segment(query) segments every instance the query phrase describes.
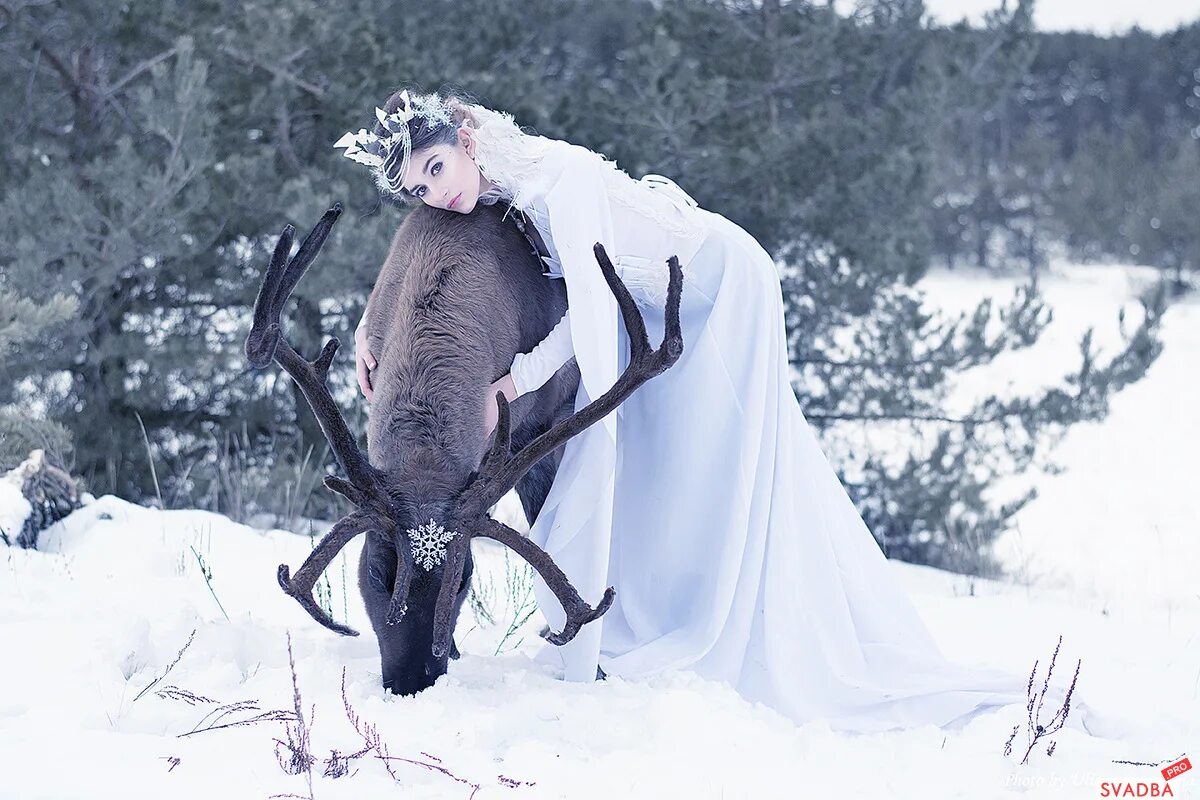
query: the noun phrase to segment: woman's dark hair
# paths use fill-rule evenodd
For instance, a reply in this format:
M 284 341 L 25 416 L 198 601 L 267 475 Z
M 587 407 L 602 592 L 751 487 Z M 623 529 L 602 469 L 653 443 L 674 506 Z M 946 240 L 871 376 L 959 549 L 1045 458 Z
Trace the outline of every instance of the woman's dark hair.
M 443 144 L 451 144 L 455 142 L 457 129 L 469 115 L 465 106 L 475 101 L 464 92 L 452 88 L 434 93 L 450 110 L 452 124 L 439 123 L 419 115 L 413 116 L 408 123 L 411 146 L 411 151 L 414 155 L 420 150 Z M 377 180 L 381 194 L 385 200 L 406 208 L 420 204 L 420 199 L 401 187 L 400 192 L 393 192 Z M 385 113 L 392 114 L 400 108 L 402 93 L 407 90 L 411 99 L 422 93 L 417 86 L 407 86 L 396 90 L 387 99 L 382 107 Z M 373 129 L 376 136 L 383 136 L 386 132 L 382 124 L 377 121 Z

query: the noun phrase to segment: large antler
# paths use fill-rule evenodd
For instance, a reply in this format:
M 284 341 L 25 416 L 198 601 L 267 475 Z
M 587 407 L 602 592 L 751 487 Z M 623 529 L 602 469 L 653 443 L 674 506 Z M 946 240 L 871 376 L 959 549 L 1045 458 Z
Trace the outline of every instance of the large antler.
M 574 436 L 612 412 L 641 385 L 673 365 L 684 351 L 679 314 L 683 274 L 675 256 L 668 260 L 669 275 L 663 344 L 651 350 L 641 315 L 600 243 L 593 248 L 602 273 L 617 301 L 631 342 L 630 364 L 609 390 L 571 417 L 557 424 L 513 455 L 509 406 L 502 394 L 497 394 L 498 418 L 494 440 L 469 485 L 458 496 L 451 517 L 464 529 L 449 542 L 434 616 L 433 651 L 438 657 L 448 652 L 454 623 L 453 610 L 469 554 L 470 538 L 482 536 L 500 541 L 532 565 L 563 606 L 568 619 L 562 631 L 546 638 L 556 645 L 566 644 L 585 625 L 605 613 L 615 597 L 610 586 L 595 608 L 586 603 L 546 552 L 510 528 L 487 517 L 487 512 L 535 463 Z M 356 631 L 331 619 L 312 598 L 313 585 L 339 551 L 353 538 L 378 524 L 395 540 L 398 515 L 377 471 L 357 446 L 325 383 L 338 342 L 331 338 L 313 363 L 303 358 L 281 337 L 281 308 L 327 238 L 343 207 L 338 203 L 327 212 L 302 243 L 294 259 L 288 259 L 295 231 L 290 224 L 283 229 L 255 305 L 253 326 L 245 344 L 249 362 L 262 369 L 274 358 L 300 386 L 349 481 L 329 475 L 325 485 L 345 496 L 361 510 L 346 516 L 326 535 L 293 577 L 285 564 L 278 569 L 279 584 L 321 624 L 343 635 L 357 635 Z M 396 623 L 404 613 L 414 565 L 409 547 L 397 546 L 397 578 L 387 614 L 388 623 Z
M 461 520 L 482 520 L 477 528 L 454 540 L 447 550 L 447 562 L 435 612 L 433 652 L 440 655 L 448 649 L 453 626 L 453 601 L 460 582 L 470 537 L 481 536 L 498 540 L 531 564 L 562 605 L 567 617 L 563 630 L 545 637 L 558 646 L 570 641 L 584 625 L 603 615 L 614 600 L 615 590 L 609 586 L 596 608 L 584 601 L 565 575 L 544 550 L 512 529 L 486 516 L 487 511 L 538 461 L 577 434 L 612 412 L 642 384 L 674 365 L 684 350 L 679 316 L 683 273 L 676 257 L 668 258 L 669 277 L 663 342 L 657 350 L 650 347 L 644 321 L 627 288 L 621 282 L 601 243 L 593 247 L 600 269 L 618 303 L 632 345 L 628 367 L 608 391 L 569 418 L 557 424 L 512 455 L 509 405 L 501 392 L 497 394 L 498 420 L 492 445 L 484 456 L 474 481 L 459 496 L 454 517 Z
M 588 427 L 611 413 L 640 386 L 673 365 L 684 351 L 679 314 L 682 289 L 682 270 L 675 255 L 668 259 L 669 278 L 665 314 L 664 338 L 658 350 L 650 347 L 644 321 L 630 293 L 618 276 L 602 245 L 597 242 L 594 252 L 603 275 L 617 301 L 630 341 L 630 358 L 626 369 L 607 392 L 570 417 L 558 423 L 513 455 L 508 440 L 508 407 L 502 394 L 497 393 L 498 421 L 493 446 L 483 460 L 474 483 L 462 493 L 459 503 L 462 515 L 483 514 L 497 502 L 542 458 Z
M 488 519 L 484 529 L 477 534 L 498 541 L 513 550 L 535 569 L 562 605 L 567 617 L 563 631 L 549 634 L 545 638 L 554 645 L 561 645 L 570 641 L 584 625 L 600 617 L 608 610 L 615 596 L 615 590 L 611 587 L 607 588 L 600 602 L 594 608 L 584 601 L 562 571 L 547 553 L 530 540 L 508 526 L 493 519 Z
M 353 513 L 340 519 L 323 538 L 293 578 L 289 573 L 289 567 L 285 564 L 280 564 L 277 571 L 277 578 L 283 591 L 297 600 L 312 617 L 326 627 L 344 635 L 357 636 L 358 632 L 332 619 L 316 602 L 312 594 L 312 588 L 332 559 L 347 543 L 370 527 L 369 521 L 363 514 Z
M 281 335 L 281 311 L 291 293 L 320 250 L 343 209 L 338 202 L 327 211 L 302 243 L 294 257 L 288 259 L 296 229 L 289 223 L 282 231 L 255 303 L 252 327 L 245 344 L 248 361 L 254 368 L 263 369 L 274 359 L 295 380 L 313 411 L 338 461 L 350 480 L 328 475 L 324 483 L 331 489 L 343 495 L 367 514 L 353 513 L 339 521 L 314 550 L 294 576 L 290 576 L 288 566 L 280 564 L 277 577 L 283 590 L 296 599 L 320 624 L 345 635 L 358 635 L 356 631 L 333 620 L 321 610 L 312 597 L 313 586 L 329 563 L 348 542 L 380 521 L 393 518 L 390 499 L 381 482 L 381 473 L 372 466 L 357 444 L 329 391 L 326 381 L 330 365 L 339 345 L 337 338 L 332 338 L 325 344 L 319 357 L 311 362 L 300 356 Z M 389 622 L 398 621 L 407 598 L 409 580 L 397 580 L 388 615 Z M 399 548 L 401 560 L 409 559 L 405 548 Z M 410 564 L 397 574 L 411 575 Z

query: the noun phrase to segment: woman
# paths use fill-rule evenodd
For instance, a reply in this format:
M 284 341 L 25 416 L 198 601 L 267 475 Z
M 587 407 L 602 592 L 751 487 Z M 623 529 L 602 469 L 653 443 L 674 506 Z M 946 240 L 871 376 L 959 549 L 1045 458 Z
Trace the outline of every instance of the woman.
M 636 182 L 599 155 L 579 146 L 524 133 L 507 116 L 456 97 L 399 93 L 389 98 L 373 130 L 342 137 L 347 156 L 371 166 L 384 196 L 469 214 L 478 203 L 505 202 L 527 214 L 546 244 L 548 277 L 565 279 L 570 310 L 535 350 L 518 356 L 489 392 L 488 432 L 495 423 L 495 390 L 512 399 L 539 387 L 573 356 L 581 373 L 576 409 L 610 388 L 628 361 L 626 337 L 616 304 L 593 259 L 592 244 L 602 242 L 645 317 L 651 342 L 661 339 L 668 256 L 678 255 L 685 279 L 680 310 L 685 351 L 674 367 L 640 387 L 616 412 L 569 441 L 549 496 L 528 535 L 550 553 L 585 598 L 595 602 L 607 584 L 618 589 L 612 609 L 563 648 L 547 648 L 540 657 L 561 666 L 567 680 L 592 680 L 598 672 L 632 678 L 675 667 L 729 683 L 749 700 L 760 700 L 800 722 L 820 718 L 837 730 L 872 731 L 926 724 L 956 727 L 984 708 L 1025 701 L 1027 676 L 965 668 L 945 660 L 824 455 L 790 388 L 781 286 L 773 259 L 748 233 L 722 216 L 701 209 L 674 184 L 653 175 Z M 360 385 L 370 399 L 370 371 L 375 366 L 361 322 L 355 343 Z M 561 610 L 540 584 L 539 601 L 553 627 Z M 1075 700 L 1072 725 L 1088 710 Z

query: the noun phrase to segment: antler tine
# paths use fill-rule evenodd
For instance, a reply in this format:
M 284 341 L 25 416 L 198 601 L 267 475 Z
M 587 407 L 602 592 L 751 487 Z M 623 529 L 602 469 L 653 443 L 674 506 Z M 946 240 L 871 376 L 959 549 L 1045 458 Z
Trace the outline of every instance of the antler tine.
M 335 621 L 319 607 L 312 595 L 313 587 L 334 557 L 355 537 L 368 529 L 369 522 L 366 516 L 356 512 L 344 517 L 325 535 L 293 577 L 286 564 L 280 564 L 277 571 L 277 578 L 283 591 L 297 600 L 314 619 L 324 626 L 340 634 L 351 636 L 360 635 L 353 629 Z
M 602 244 L 598 242 L 592 248 L 605 280 L 616 299 L 630 340 L 631 349 L 630 360 L 632 361 L 651 349 L 643 318 L 638 310 L 628 289 L 616 274 L 615 270 Z
M 409 594 L 413 570 L 411 556 L 407 555 L 403 547 L 397 549 L 397 572 L 392 596 L 390 600 L 386 615 L 387 624 L 392 625 L 397 624 L 403 617 L 407 610 L 407 599 Z
M 454 609 L 454 601 L 461 584 L 470 545 L 471 535 L 459 535 L 451 543 L 447 550 L 446 564 L 443 573 L 433 619 L 432 653 L 436 657 L 441 658 L 449 651 L 455 622 Z
M 456 536 L 447 549 L 447 556 L 435 609 L 432 643 L 433 654 L 440 658 L 451 648 L 454 623 L 454 601 L 462 580 L 472 534 Z M 511 417 L 508 403 L 502 392 L 496 392 L 498 419 L 493 435 L 493 441 L 480 466 L 480 471 L 487 472 L 503 462 L 511 453 Z
M 603 615 L 611 605 L 615 596 L 613 587 L 607 587 L 600 602 L 594 608 L 584 601 L 565 575 L 548 554 L 533 542 L 508 526 L 491 518 L 485 518 L 484 525 L 476 534 L 498 541 L 511 549 L 534 568 L 559 601 L 567 618 L 562 632 L 549 634 L 545 637 L 551 644 L 562 645 L 572 640 L 583 626 Z
M 253 324 L 245 345 L 248 361 L 256 368 L 263 368 L 273 357 L 297 383 L 313 411 L 339 463 L 357 490 L 359 506 L 369 501 L 377 511 L 385 511 L 389 504 L 379 482 L 378 475 L 358 446 L 330 393 L 326 383 L 327 374 L 339 344 L 336 338 L 329 340 L 316 360 L 310 362 L 299 355 L 281 336 L 281 315 L 283 306 L 300 279 L 316 257 L 342 212 L 341 204 L 337 203 L 328 210 L 305 238 L 295 256 L 287 259 L 294 236 L 294 228 L 287 224 L 279 238 L 255 304 Z
M 507 399 L 502 392 L 497 392 L 496 397 L 498 416 L 493 438 L 493 443 L 484 457 L 477 472 L 485 475 L 489 474 L 499 467 L 511 454 L 511 413 Z
M 262 369 L 271 361 L 280 335 L 280 315 L 283 301 L 277 301 L 295 231 L 293 225 L 287 224 L 281 232 L 255 302 L 252 327 L 245 344 L 248 361 L 256 369 Z
M 668 310 L 664 317 L 664 336 L 663 347 L 666 351 L 666 356 L 669 360 L 667 366 L 674 364 L 682 354 L 684 345 L 679 310 L 682 298 L 683 278 L 683 272 L 677 256 L 671 255 L 667 261 L 669 276 L 666 301 Z
M 342 495 L 353 504 L 358 507 L 364 507 L 369 503 L 369 499 L 367 495 L 345 479 L 332 475 L 327 475 L 323 481 L 326 487 L 333 491 Z
M 281 338 L 276 346 L 275 359 L 291 376 L 300 387 L 328 441 L 335 456 L 352 484 L 373 498 L 382 501 L 382 492 L 378 485 L 377 473 L 358 447 L 357 442 L 341 414 L 325 383 L 325 375 L 319 368 L 320 362 L 309 362 L 297 353 L 286 340 Z
M 682 287 L 682 270 L 675 256 L 668 260 L 669 278 L 665 315 L 664 340 L 658 349 L 649 349 L 643 320 L 630 294 L 618 276 L 602 245 L 598 243 L 594 248 L 601 271 L 614 293 L 632 341 L 628 366 L 609 390 L 572 416 L 560 422 L 527 444 L 520 452 L 508 459 L 498 458 L 499 438 L 478 471 L 478 478 L 463 494 L 460 503 L 463 516 L 485 513 L 537 462 L 572 437 L 609 414 L 640 386 L 675 363 L 684 350 L 679 316 Z M 499 421 L 507 426 L 508 409 L 498 401 Z
M 323 216 L 302 243 L 295 257 L 288 259 L 296 228 L 289 224 L 285 226 L 273 252 L 272 259 L 255 304 L 252 330 L 247 339 L 246 348 L 248 359 L 255 368 L 264 368 L 271 359 L 280 336 L 280 318 L 283 306 L 299 281 L 322 247 L 342 211 L 341 203 L 336 203 Z
M 279 290 L 283 300 L 287 298 L 322 248 L 334 225 L 344 210 L 341 202 L 336 202 L 326 212 L 302 242 L 296 254 L 290 261 Z

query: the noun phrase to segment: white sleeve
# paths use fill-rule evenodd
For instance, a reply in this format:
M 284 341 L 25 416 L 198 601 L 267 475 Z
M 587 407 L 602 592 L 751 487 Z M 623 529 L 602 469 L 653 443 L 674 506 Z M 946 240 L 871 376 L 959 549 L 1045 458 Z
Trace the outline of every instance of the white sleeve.
M 517 354 L 512 362 L 510 373 L 518 396 L 537 390 L 549 380 L 574 354 L 570 329 L 569 310 L 563 316 L 550 333 L 533 350 L 526 354 Z
M 367 318 L 369 307 L 368 305 L 364 305 L 364 309 L 362 315 L 358 324 L 356 327 L 355 331 L 356 335 L 359 329 L 360 331 L 367 323 Z
M 617 255 L 610 203 L 604 170 L 609 169 L 598 155 L 581 147 L 568 144 L 561 171 L 545 198 L 550 236 L 555 245 L 563 271 L 570 309 L 572 342 L 580 372 L 581 385 L 589 402 L 604 395 L 617 381 L 620 340 L 619 310 L 614 296 L 600 270 L 594 250 L 595 244 L 601 244 L 610 257 Z M 612 440 L 616 441 L 616 410 L 604 417 L 602 424 Z

